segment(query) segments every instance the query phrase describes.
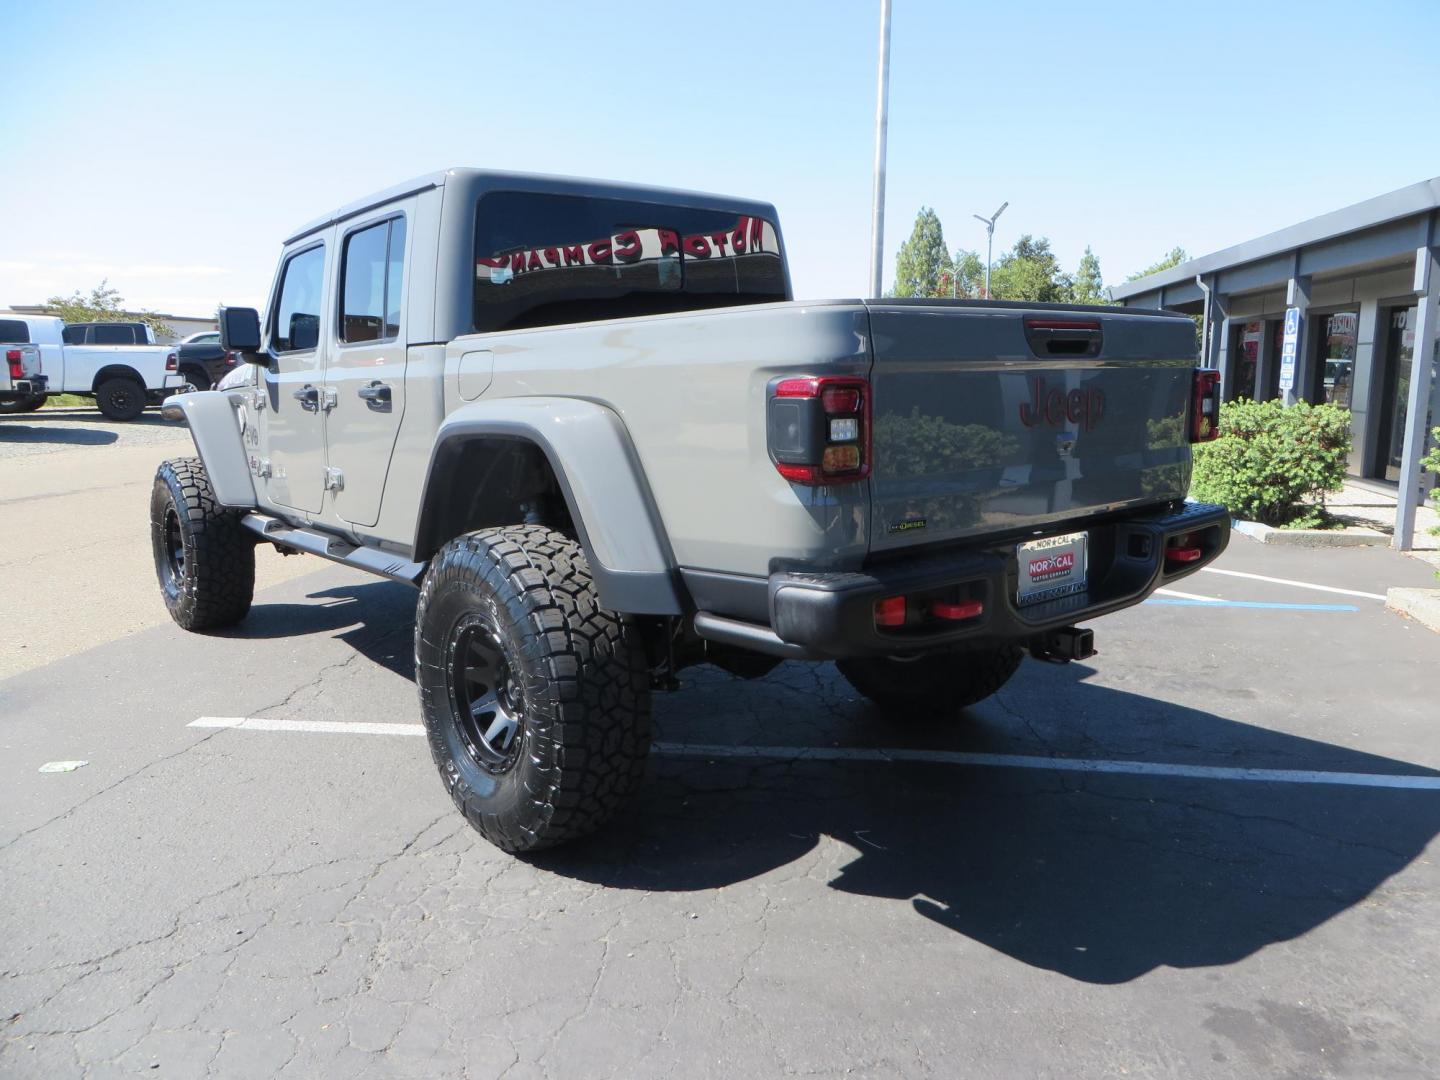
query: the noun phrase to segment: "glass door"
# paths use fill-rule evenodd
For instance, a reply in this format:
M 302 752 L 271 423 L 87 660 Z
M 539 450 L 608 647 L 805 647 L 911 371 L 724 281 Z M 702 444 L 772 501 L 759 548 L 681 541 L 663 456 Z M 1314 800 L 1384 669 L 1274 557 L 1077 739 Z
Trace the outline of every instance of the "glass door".
M 1387 332 L 1383 379 L 1379 451 L 1374 476 L 1394 482 L 1399 481 L 1408 406 L 1409 388 L 1413 364 L 1415 326 L 1417 307 L 1388 309 L 1386 320 Z
M 1227 395 L 1228 401 L 1240 398 L 1254 399 L 1256 395 L 1256 376 L 1264 330 L 1264 321 L 1253 321 L 1239 324 L 1235 327 L 1231 345 L 1232 365 L 1232 380 Z
M 1312 383 L 1310 400 L 1315 403 L 1328 403 L 1349 409 L 1351 402 L 1351 394 L 1358 333 L 1358 311 L 1344 311 L 1318 317 L 1314 324 L 1319 333 L 1318 360 Z

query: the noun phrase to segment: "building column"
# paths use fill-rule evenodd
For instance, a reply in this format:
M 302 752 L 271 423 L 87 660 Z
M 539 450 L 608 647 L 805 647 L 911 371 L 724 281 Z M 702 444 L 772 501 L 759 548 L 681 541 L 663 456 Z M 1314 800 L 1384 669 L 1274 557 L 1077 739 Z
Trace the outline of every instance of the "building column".
M 1362 301 L 1358 318 L 1356 350 L 1351 378 L 1350 409 L 1352 416 L 1352 449 L 1349 461 L 1349 473 L 1361 477 L 1368 475 L 1374 463 L 1377 425 L 1371 422 L 1375 395 L 1379 384 L 1383 379 L 1377 369 L 1376 345 L 1380 337 L 1380 322 L 1383 310 L 1376 299 Z M 1377 360 L 1383 364 L 1383 356 Z
M 1283 402 L 1288 407 L 1305 397 L 1304 391 L 1308 386 L 1313 367 L 1307 334 L 1311 288 L 1311 279 L 1307 276 L 1301 276 L 1296 273 L 1289 280 L 1287 287 L 1287 309 L 1292 307 L 1298 309 L 1299 315 L 1295 360 L 1294 381 L 1291 389 L 1282 392 Z M 1298 271 L 1298 251 L 1294 261 Z
M 1437 324 L 1440 320 L 1440 247 L 1434 246 L 1436 228 L 1433 216 L 1430 231 L 1431 244 L 1416 250 L 1415 289 L 1417 295 L 1417 315 L 1401 467 L 1397 495 L 1397 507 L 1392 546 L 1401 551 L 1412 549 L 1416 507 L 1423 501 L 1420 459 L 1424 457 L 1428 434 L 1426 423 L 1431 400 L 1432 368 L 1436 354 Z

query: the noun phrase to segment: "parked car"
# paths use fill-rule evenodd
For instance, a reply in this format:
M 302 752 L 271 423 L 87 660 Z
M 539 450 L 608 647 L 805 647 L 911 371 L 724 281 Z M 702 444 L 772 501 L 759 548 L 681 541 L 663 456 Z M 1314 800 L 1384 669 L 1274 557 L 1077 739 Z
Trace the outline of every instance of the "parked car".
M 136 327 L 143 327 L 146 341 L 154 340 L 145 324 L 86 323 L 67 326 L 56 316 L 15 315 L 6 318 L 23 322 L 31 343 L 37 346 L 44 383 L 43 391 L 8 406 L 0 402 L 0 412 L 29 411 L 42 406 L 45 394 L 71 393 L 93 397 L 100 411 L 109 419 L 126 420 L 137 418 L 146 406 L 186 387 L 186 381 L 179 371 L 178 356 L 174 347 L 134 343 L 140 335 Z M 124 332 L 130 336 L 130 342 L 101 343 Z M 96 328 L 120 326 L 124 331 L 93 333 Z
M 4 367 L 0 369 L 0 414 L 28 412 L 43 406 L 45 381 L 42 371 L 42 360 L 39 346 L 31 341 L 29 324 L 22 318 L 7 312 L 0 312 L 0 349 L 4 354 Z
M 683 666 L 708 661 L 750 678 L 785 660 L 833 660 L 855 689 L 888 711 L 953 713 L 998 691 L 1029 654 L 1058 663 L 1093 655 L 1093 635 L 1077 625 L 1134 604 L 1213 561 L 1229 542 L 1225 508 L 1186 503 L 1192 443 L 1213 437 L 1219 404 L 1216 372 L 1197 370 L 1193 322 L 1177 312 L 982 301 L 793 301 L 775 208 L 755 201 L 598 182 L 459 169 L 422 178 L 323 216 L 284 242 L 264 326 L 253 308 L 222 311 L 222 341 L 255 367 L 255 381 L 225 393 L 185 394 L 165 406 L 186 417 L 199 455 L 162 464 L 151 493 L 152 548 L 164 603 L 180 627 L 204 632 L 237 623 L 251 608 L 256 541 L 317 555 L 420 587 L 414 637 L 420 708 L 443 784 L 472 826 L 505 851 L 534 850 L 586 834 L 606 821 L 643 780 L 652 688 L 671 688 Z
M 219 344 L 219 332 L 192 334 L 174 347 L 177 353 L 180 372 L 196 390 L 209 390 L 239 364 L 238 355 Z

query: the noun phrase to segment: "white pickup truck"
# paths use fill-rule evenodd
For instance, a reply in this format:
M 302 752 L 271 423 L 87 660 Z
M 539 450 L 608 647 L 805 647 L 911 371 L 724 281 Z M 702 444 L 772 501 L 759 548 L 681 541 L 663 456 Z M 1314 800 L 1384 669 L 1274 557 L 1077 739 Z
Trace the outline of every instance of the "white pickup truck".
M 69 393 L 94 397 L 101 412 L 111 420 L 131 420 L 139 416 L 147 406 L 185 387 L 185 380 L 178 370 L 178 354 L 172 345 L 66 344 L 64 340 L 65 323 L 59 317 L 0 312 L 0 324 L 6 344 L 23 355 L 38 355 L 39 369 L 24 374 L 22 392 L 0 393 L 0 414 L 32 411 L 42 406 L 47 394 Z
M 4 352 L 5 364 L 0 369 L 0 411 L 26 411 L 15 406 L 31 401 L 44 386 L 41 376 L 42 363 L 39 347 L 31 343 L 27 324 L 0 312 L 0 347 Z M 43 402 L 43 395 L 38 399 Z

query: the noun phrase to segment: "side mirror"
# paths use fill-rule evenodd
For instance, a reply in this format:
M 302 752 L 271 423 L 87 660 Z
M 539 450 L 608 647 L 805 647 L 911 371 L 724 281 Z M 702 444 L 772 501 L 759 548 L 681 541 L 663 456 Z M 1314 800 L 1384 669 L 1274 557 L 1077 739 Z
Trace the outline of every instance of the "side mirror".
M 246 362 L 259 365 L 268 365 L 270 359 L 261 352 L 261 336 L 259 314 L 254 308 L 221 307 L 219 315 L 221 345 L 225 350 L 238 352 Z

